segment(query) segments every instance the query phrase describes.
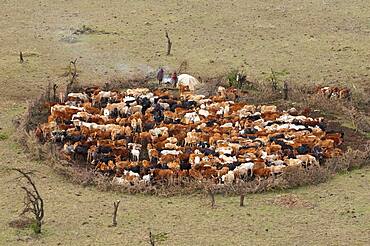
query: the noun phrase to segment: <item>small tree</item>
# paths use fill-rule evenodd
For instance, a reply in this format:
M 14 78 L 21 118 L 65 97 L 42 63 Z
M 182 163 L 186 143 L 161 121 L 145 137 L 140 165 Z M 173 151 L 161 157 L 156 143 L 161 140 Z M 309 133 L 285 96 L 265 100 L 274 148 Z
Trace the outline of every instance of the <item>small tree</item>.
M 76 81 L 78 76 L 77 69 L 77 57 L 74 61 L 70 61 L 70 63 L 68 67 L 68 71 L 69 81 L 67 85 L 65 96 L 65 99 L 69 93 L 72 92 L 73 88 L 74 85 Z
M 114 204 L 113 220 L 112 225 L 114 227 L 118 226 L 117 225 L 117 215 L 118 209 L 120 202 L 120 200 L 118 200 L 112 204 Z
M 232 69 L 227 75 L 227 80 L 229 84 L 229 87 L 234 87 L 239 89 L 242 90 L 248 82 L 249 87 L 251 85 L 249 81 L 247 81 L 247 77 L 244 71 L 235 69 Z
M 53 102 L 56 102 L 57 100 L 56 95 L 56 91 L 58 87 L 58 85 L 57 84 L 53 84 Z
M 211 202 L 211 208 L 215 208 L 216 207 L 215 200 L 216 186 L 212 181 L 206 180 L 208 181 L 204 181 L 204 189 L 207 194 L 210 198 Z
M 22 216 L 26 213 L 30 213 L 34 215 L 35 221 L 34 232 L 38 234 L 41 233 L 42 219 L 43 221 L 44 213 L 44 205 L 43 200 L 40 195 L 35 184 L 29 175 L 32 172 L 25 172 L 17 168 L 12 169 L 18 172 L 22 175 L 21 177 L 25 178 L 27 181 L 27 186 L 21 186 L 21 188 L 25 191 L 24 208 L 21 214 Z
M 177 70 L 178 74 L 185 73 L 187 70 L 189 66 L 188 62 L 189 61 L 186 60 L 182 61 L 178 69 Z
M 77 57 L 74 61 L 70 61 L 70 65 L 69 70 L 71 72 L 69 72 L 71 77 L 70 78 L 70 82 L 72 85 L 78 75 L 77 72 Z M 73 69 L 72 71 L 72 67 L 71 65 L 73 65 Z
M 155 246 L 155 238 L 151 231 L 149 233 L 149 242 L 151 246 Z
M 280 81 L 282 77 L 284 77 L 290 73 L 285 69 L 281 71 L 276 71 L 271 68 L 271 73 L 268 77 L 267 79 L 271 82 L 272 89 L 273 91 L 277 91 L 279 88 L 279 81 Z
M 236 69 L 234 69 L 230 71 L 227 75 L 227 80 L 229 84 L 229 87 L 235 86 L 236 87 L 235 85 L 237 84 L 237 78 L 238 70 Z
M 258 192 L 261 189 L 262 185 L 261 180 L 262 179 L 258 178 L 257 179 L 245 181 L 243 180 L 238 180 L 235 184 L 230 187 L 232 191 L 240 195 L 240 201 L 239 205 L 242 207 L 244 206 L 244 202 L 246 194 L 249 193 L 254 193 Z
M 215 193 L 213 187 L 209 187 L 208 186 L 207 191 L 210 197 L 211 201 L 211 207 L 214 208 L 215 208 Z
M 276 72 L 272 69 L 271 68 L 271 73 L 270 80 L 272 85 L 272 89 L 275 91 L 277 90 L 278 86 L 278 81 Z

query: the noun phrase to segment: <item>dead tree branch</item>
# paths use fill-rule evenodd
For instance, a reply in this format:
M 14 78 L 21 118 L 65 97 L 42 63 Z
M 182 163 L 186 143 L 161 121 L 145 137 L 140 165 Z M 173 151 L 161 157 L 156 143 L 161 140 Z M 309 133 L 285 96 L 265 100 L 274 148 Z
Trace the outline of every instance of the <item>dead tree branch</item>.
M 188 68 L 189 64 L 188 66 L 188 62 L 189 61 L 185 60 L 183 61 L 182 61 L 178 69 L 177 70 L 178 74 L 185 73 Z
M 165 36 L 167 39 L 167 56 L 170 55 L 172 46 L 172 43 L 170 39 L 167 31 L 165 31 Z
M 239 204 L 242 208 L 244 205 L 245 198 L 248 193 L 256 193 L 260 191 L 262 187 L 263 183 L 261 183 L 261 179 L 260 178 L 256 178 L 258 179 L 244 181 L 246 180 L 240 180 L 236 183 L 229 187 L 230 191 L 234 193 L 239 194 L 240 198 L 240 202 Z
M 214 208 L 215 208 L 215 196 L 214 192 L 212 188 L 209 188 L 208 191 L 208 193 L 211 199 L 211 207 Z
M 120 200 L 118 200 L 112 204 L 114 204 L 113 220 L 112 226 L 115 227 L 117 226 L 117 215 L 118 209 L 120 202 Z
M 239 180 L 237 183 L 230 187 L 231 191 L 236 192 L 240 197 L 240 206 L 243 207 L 244 205 L 245 196 L 248 191 L 248 187 L 247 182 L 243 181 L 244 180 Z
M 211 182 L 207 182 L 204 184 L 204 188 L 210 198 L 211 202 L 211 208 L 215 208 L 216 204 L 215 206 L 215 196 L 216 190 L 215 185 Z
M 56 85 L 55 83 L 53 86 L 53 101 L 56 102 L 57 100 L 56 95 L 56 91 L 58 87 L 57 83 Z
M 151 232 L 150 230 L 149 235 L 149 242 L 151 246 L 155 246 L 155 239 L 152 233 Z
M 78 75 L 77 72 L 77 57 L 74 61 L 70 61 L 69 68 L 69 77 L 70 75 L 69 83 L 67 85 L 65 98 L 71 92 L 73 85 Z M 72 64 L 73 66 L 73 71 L 72 68 Z
M 35 184 L 29 175 L 30 174 L 32 173 L 29 172 L 25 172 L 17 168 L 12 169 L 18 172 L 22 175 L 22 177 L 26 178 L 29 187 L 23 186 L 20 187 L 26 192 L 25 200 L 24 202 L 25 206 L 21 214 L 22 215 L 29 212 L 33 214 L 35 218 L 36 224 L 35 228 L 34 229 L 35 233 L 41 233 L 41 230 L 42 220 L 44 216 L 44 204 L 43 200 L 40 195 Z
M 23 56 L 23 54 L 21 50 L 19 55 L 20 61 L 21 65 L 24 61 Z
M 244 206 L 244 202 L 245 194 L 243 193 L 241 194 L 240 195 L 240 206 L 243 207 Z
M 75 80 L 77 76 L 77 67 L 76 62 L 77 64 L 77 57 L 75 60 L 70 62 L 73 66 L 73 71 L 71 73 L 72 78 L 71 76 L 71 83 L 70 81 L 71 85 Z

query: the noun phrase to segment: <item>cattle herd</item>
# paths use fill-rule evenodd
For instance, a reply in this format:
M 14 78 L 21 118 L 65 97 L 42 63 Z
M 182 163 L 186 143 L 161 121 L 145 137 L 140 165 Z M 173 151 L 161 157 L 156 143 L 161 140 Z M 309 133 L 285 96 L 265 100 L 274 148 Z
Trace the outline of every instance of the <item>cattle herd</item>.
M 70 93 L 62 102 L 50 104 L 50 113 L 47 123 L 41 124 L 36 130 L 36 135 L 41 142 L 51 142 L 58 146 L 64 157 L 71 162 L 87 163 L 93 171 L 112 176 L 114 183 L 132 185 L 139 182 L 153 185 L 156 181 L 186 176 L 190 179 L 208 179 L 221 184 L 230 184 L 239 179 L 274 176 L 284 172 L 287 167 L 292 167 L 305 169 L 323 164 L 324 160 L 342 154 L 338 146 L 344 141 L 341 133 L 326 131 L 326 125 L 323 118 L 313 118 L 302 115 L 294 108 L 284 111 L 279 111 L 275 105 L 251 105 L 236 101 L 235 89 L 219 87 L 216 95 L 207 98 L 203 95 L 194 94 L 187 86 L 181 86 L 179 91 L 169 91 L 162 89 L 150 90 L 146 88 L 128 89 L 124 91 L 104 91 L 99 88 L 86 88 L 77 93 Z

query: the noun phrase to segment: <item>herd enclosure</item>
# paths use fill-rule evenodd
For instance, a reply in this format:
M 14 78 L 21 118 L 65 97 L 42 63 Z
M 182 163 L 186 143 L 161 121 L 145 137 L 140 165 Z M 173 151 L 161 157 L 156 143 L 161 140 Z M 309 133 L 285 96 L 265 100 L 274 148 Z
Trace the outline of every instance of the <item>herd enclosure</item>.
M 280 1 L 157 1 L 38 1 L 28 0 L 20 2 L 6 0 L 1 2 L 0 78 L 0 116 L 2 139 L 0 143 L 1 168 L 0 175 L 0 187 L 2 191 L 0 205 L 0 244 L 42 244 L 55 245 L 59 243 L 82 244 L 147 244 L 149 230 L 166 235 L 162 244 L 176 245 L 199 244 L 205 245 L 266 244 L 321 244 L 330 240 L 332 244 L 366 244 L 369 240 L 370 216 L 369 195 L 370 169 L 362 169 L 338 176 L 324 184 L 277 193 L 248 196 L 246 208 L 237 208 L 237 197 L 216 197 L 217 209 L 209 210 L 206 200 L 185 196 L 165 199 L 145 196 L 130 196 L 108 192 L 102 193 L 93 188 L 85 188 L 71 184 L 55 173 L 43 163 L 30 161 L 15 142 L 12 119 L 23 112 L 27 99 L 34 98 L 51 80 L 62 84 L 66 79 L 64 75 L 69 61 L 78 58 L 79 80 L 89 83 L 105 82 L 114 76 L 125 76 L 130 74 L 151 72 L 159 65 L 170 65 L 175 67 L 184 60 L 189 61 L 189 72 L 206 77 L 224 73 L 235 67 L 244 68 L 251 77 L 264 80 L 271 68 L 278 70 L 287 69 L 290 73 L 286 78 L 290 81 L 299 83 L 322 82 L 329 83 L 336 80 L 343 84 L 349 81 L 352 90 L 366 90 L 369 86 L 369 15 L 370 7 L 367 0 L 346 1 L 342 0 Z M 7 167 L 26 167 L 38 171 L 36 181 L 46 202 L 45 234 L 39 239 L 30 238 L 28 234 L 8 227 L 8 223 L 20 211 L 22 194 L 13 181 L 15 175 L 5 171 Z M 282 196 L 295 196 L 314 205 L 288 208 L 272 202 Z M 117 229 L 107 228 L 111 218 L 111 203 L 118 198 L 122 201 L 119 222 Z M 173 56 L 165 56 L 164 29 L 168 30 L 173 42 Z M 96 31 L 91 34 L 75 32 L 83 29 L 83 25 Z M 18 63 L 19 51 L 23 51 L 25 61 L 22 65 Z

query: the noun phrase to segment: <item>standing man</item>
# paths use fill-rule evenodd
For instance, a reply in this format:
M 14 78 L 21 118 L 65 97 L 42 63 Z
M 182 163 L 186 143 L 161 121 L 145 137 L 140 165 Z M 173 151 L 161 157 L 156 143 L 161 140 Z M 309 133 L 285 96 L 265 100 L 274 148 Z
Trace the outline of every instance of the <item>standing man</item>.
M 174 71 L 171 78 L 171 82 L 173 83 L 174 88 L 176 88 L 178 80 L 177 74 L 176 71 Z
M 164 69 L 161 67 L 158 72 L 157 74 L 157 78 L 159 83 L 159 86 L 163 80 L 164 76 Z

